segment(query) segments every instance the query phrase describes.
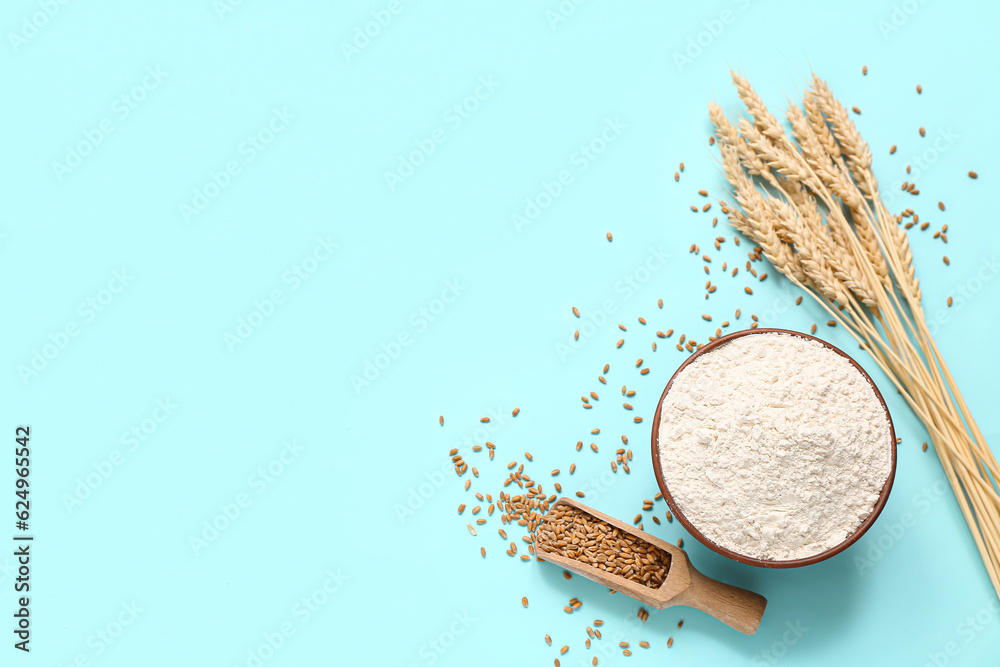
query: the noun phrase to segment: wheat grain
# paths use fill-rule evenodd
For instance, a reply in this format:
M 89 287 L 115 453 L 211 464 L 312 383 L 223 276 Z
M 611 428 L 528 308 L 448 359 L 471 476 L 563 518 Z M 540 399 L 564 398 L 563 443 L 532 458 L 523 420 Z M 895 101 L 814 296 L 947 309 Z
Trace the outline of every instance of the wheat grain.
M 662 549 L 618 529 L 577 508 L 561 504 L 554 507 L 544 518 L 536 533 L 535 542 L 542 549 L 645 585 L 651 588 L 658 588 L 666 578 L 670 563 L 670 555 Z M 575 599 L 566 609 L 567 613 L 580 606 Z M 596 620 L 594 626 L 600 626 L 604 623 Z

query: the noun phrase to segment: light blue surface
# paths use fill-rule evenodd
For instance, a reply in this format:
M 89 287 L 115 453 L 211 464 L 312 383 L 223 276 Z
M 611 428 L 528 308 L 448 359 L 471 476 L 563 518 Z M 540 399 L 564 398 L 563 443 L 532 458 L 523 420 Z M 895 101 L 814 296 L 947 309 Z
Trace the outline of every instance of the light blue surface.
M 893 195 L 890 209 L 912 206 L 933 227 L 911 235 L 929 317 L 942 317 L 936 337 L 988 440 L 1000 436 L 995 400 L 998 226 L 993 221 L 996 85 L 998 7 L 993 3 L 638 3 L 339 3 L 212 0 L 154 5 L 16 0 L 5 6 L 0 71 L 5 103 L 0 258 L 3 285 L 4 433 L 25 422 L 32 426 L 32 653 L 0 648 L 3 664 L 208 665 L 270 665 L 550 665 L 564 643 L 563 665 L 591 664 L 584 626 L 602 617 L 601 664 L 996 665 L 1000 607 L 935 455 L 919 451 L 927 434 L 866 357 L 857 356 L 885 393 L 902 442 L 893 497 L 862 542 L 829 562 L 793 571 L 765 571 L 732 563 L 706 550 L 675 523 L 644 527 L 669 541 L 683 536 L 693 563 L 707 575 L 760 592 L 770 601 L 758 636 L 744 637 L 697 611 L 673 608 L 636 621 L 637 603 L 547 565 L 507 558 L 495 514 L 473 539 L 454 510 L 477 490 L 497 495 L 509 461 L 517 460 L 551 492 L 549 470 L 560 466 L 564 492 L 587 490 L 587 503 L 628 521 L 657 490 L 648 458 L 650 422 L 662 386 L 683 358 L 667 340 L 653 353 L 654 330 L 672 328 L 704 341 L 738 307 L 768 325 L 803 330 L 826 318 L 814 305 L 786 308 L 796 293 L 779 278 L 754 285 L 755 296 L 713 267 L 719 290 L 705 302 L 701 261 L 686 251 L 692 242 L 710 249 L 714 264 L 743 265 L 746 247 L 713 250 L 712 214 L 690 212 L 700 188 L 722 192 L 705 107 L 714 97 L 730 112 L 738 108 L 727 67 L 742 68 L 774 111 L 801 92 L 811 66 L 852 106 L 885 187 L 916 180 L 921 196 Z M 636 453 L 631 475 L 609 478 L 608 460 L 623 433 Z M 452 446 L 482 473 L 469 493 L 448 466 Z M 0 558 L 0 614 L 14 613 L 12 557 Z M 566 353 L 577 321 L 570 307 L 608 316 Z M 909 177 L 904 170 L 941 135 L 943 151 Z M 545 208 L 530 225 L 514 225 L 528 198 Z M 930 231 L 948 222 L 950 268 Z M 618 407 L 622 383 L 637 391 L 632 414 Z M 497 443 L 496 461 L 467 450 L 487 440 Z M 854 352 L 843 332 L 821 328 L 819 334 Z M 98 144 L 77 162 L 67 151 L 86 141 Z M 625 659 L 615 643 L 650 641 Z M 581 410 L 579 395 L 601 391 L 593 410 Z M 573 616 L 561 610 L 572 596 L 584 602 Z M 411 173 L 399 165 L 423 145 Z M 633 363 L 641 355 L 652 372 L 641 377 Z M 21 375 L 39 352 L 37 375 Z M 13 469 L 4 493 L 13 506 Z M 608 362 L 607 387 L 595 379 Z

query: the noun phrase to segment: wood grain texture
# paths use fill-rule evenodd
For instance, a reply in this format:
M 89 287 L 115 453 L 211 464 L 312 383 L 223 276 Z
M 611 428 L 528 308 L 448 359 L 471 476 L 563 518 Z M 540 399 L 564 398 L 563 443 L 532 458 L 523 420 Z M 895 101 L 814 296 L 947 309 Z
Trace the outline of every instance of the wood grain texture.
M 705 612 L 744 634 L 751 635 L 756 634 L 767 604 L 766 599 L 759 594 L 714 580 L 700 573 L 695 568 L 689 567 L 691 585 L 670 601 L 672 604 L 693 607 Z
M 613 589 L 656 609 L 679 605 L 690 606 L 701 610 L 744 634 L 753 635 L 757 630 L 766 606 L 766 599 L 755 593 L 719 582 L 703 575 L 692 566 L 684 550 L 569 498 L 564 497 L 557 500 L 550 509 L 548 517 L 561 506 L 575 508 L 665 551 L 670 554 L 670 564 L 665 582 L 657 590 L 620 576 L 612 574 L 577 560 L 559 555 L 546 549 L 543 543 L 535 543 L 535 554 L 543 560 L 556 564 L 569 571 Z

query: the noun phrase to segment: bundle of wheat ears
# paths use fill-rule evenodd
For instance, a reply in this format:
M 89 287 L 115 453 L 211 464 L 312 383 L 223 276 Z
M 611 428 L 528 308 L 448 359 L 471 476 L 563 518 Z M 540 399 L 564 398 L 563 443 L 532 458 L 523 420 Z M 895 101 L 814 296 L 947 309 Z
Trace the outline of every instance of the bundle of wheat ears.
M 771 263 L 818 302 L 870 354 L 926 426 L 996 592 L 1000 596 L 1000 498 L 996 482 L 1000 478 L 997 463 L 966 404 L 927 327 L 910 247 L 901 217 L 890 214 L 881 200 L 868 146 L 825 82 L 814 74 L 800 108 L 793 103 L 785 114 L 792 131 L 790 137 L 744 77 L 733 72 L 731 76 L 750 118 L 728 119 L 716 103 L 709 104 L 710 118 L 715 127 L 723 169 L 735 202 L 720 202 L 732 226 L 757 244 Z

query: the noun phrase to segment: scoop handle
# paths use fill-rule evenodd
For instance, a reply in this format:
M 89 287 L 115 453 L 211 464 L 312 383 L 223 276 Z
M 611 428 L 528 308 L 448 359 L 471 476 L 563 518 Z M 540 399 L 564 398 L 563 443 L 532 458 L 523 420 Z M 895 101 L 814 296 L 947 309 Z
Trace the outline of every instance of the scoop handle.
M 751 635 L 757 633 L 767 602 L 764 597 L 753 592 L 717 581 L 705 576 L 689 565 L 691 585 L 673 600 L 673 604 L 681 604 L 699 609 L 744 634 Z

